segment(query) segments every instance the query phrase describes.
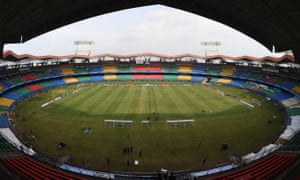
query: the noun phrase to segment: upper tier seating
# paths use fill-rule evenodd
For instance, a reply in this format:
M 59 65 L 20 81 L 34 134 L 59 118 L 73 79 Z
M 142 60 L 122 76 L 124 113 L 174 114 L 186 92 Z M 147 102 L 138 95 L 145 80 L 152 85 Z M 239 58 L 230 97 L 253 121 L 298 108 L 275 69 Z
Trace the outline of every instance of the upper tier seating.
M 116 66 L 110 66 L 112 65 L 108 66 L 103 66 L 102 69 L 103 72 L 117 72 L 117 70 L 118 70 Z
M 73 71 L 72 66 L 61 66 L 61 71 L 63 75 L 72 74 L 76 73 Z

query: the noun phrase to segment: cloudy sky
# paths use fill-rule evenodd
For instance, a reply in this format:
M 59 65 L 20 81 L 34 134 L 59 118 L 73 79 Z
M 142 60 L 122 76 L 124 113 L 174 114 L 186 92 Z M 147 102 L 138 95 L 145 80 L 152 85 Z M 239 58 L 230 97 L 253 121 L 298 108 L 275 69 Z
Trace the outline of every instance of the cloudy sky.
M 26 53 L 37 55 L 65 55 L 74 54 L 76 49 L 73 41 L 80 40 L 87 40 L 96 43 L 92 46 L 91 55 L 106 53 L 112 53 L 125 55 L 127 54 L 149 52 L 171 55 L 190 53 L 200 55 L 204 55 L 204 49 L 200 42 L 217 41 L 221 42 L 219 49 L 221 54 L 236 56 L 246 55 L 259 56 L 265 56 L 271 54 L 266 48 L 256 41 L 249 37 L 227 26 L 200 16 L 180 10 L 159 5 L 124 10 L 107 14 L 85 20 L 65 26 L 42 35 L 35 38 L 22 44 L 13 44 L 5 45 L 5 50 L 12 50 L 19 54 Z M 80 54 L 87 54 L 84 51 Z M 87 47 L 81 47 L 82 50 Z

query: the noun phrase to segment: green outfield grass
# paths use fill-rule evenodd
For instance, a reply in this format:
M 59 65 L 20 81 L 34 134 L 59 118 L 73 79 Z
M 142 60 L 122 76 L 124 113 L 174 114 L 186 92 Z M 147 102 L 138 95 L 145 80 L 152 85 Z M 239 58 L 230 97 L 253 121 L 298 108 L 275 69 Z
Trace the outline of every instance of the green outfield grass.
M 259 149 L 260 147 L 275 141 L 284 125 L 283 113 L 273 103 L 258 95 L 239 89 L 217 85 L 203 85 L 195 83 L 163 82 L 131 82 L 106 82 L 90 84 L 86 84 L 75 94 L 69 93 L 83 85 L 74 85 L 58 88 L 37 94 L 21 102 L 13 112 L 19 116 L 15 120 L 16 128 L 24 142 L 32 144 L 33 148 L 55 160 L 66 155 L 73 155 L 68 164 L 95 169 L 104 170 L 137 172 L 138 171 L 148 172 L 152 171 L 157 172 L 161 167 L 170 170 L 183 170 L 207 168 L 228 161 L 228 155 L 242 155 Z M 113 128 L 104 126 L 103 119 L 114 119 L 133 120 L 133 128 Z M 169 119 L 175 120 L 186 119 L 195 119 L 194 127 L 184 128 L 168 128 L 165 122 Z M 235 96 L 250 103 L 253 98 L 261 100 L 262 105 L 251 108 L 231 97 Z M 44 108 L 40 105 L 66 93 L 70 95 Z M 125 86 L 126 83 L 134 85 L 143 84 L 168 84 L 177 86 Z M 140 121 L 150 118 L 150 128 L 142 127 Z M 128 166 L 127 161 L 132 159 L 140 161 L 138 166 Z M 122 154 L 122 149 L 133 146 L 133 153 Z M 58 149 L 58 143 L 63 140 L 68 144 L 64 149 Z M 230 149 L 223 151 L 219 150 L 222 143 L 228 143 Z M 91 128 L 93 132 L 85 135 L 82 130 L 87 127 Z M 105 158 L 110 160 L 109 167 L 105 166 Z M 222 96 L 220 91 L 225 92 L 231 96 Z M 31 133 L 35 136 L 34 140 L 28 137 Z M 273 119 L 271 124 L 266 123 L 268 119 Z M 117 86 L 102 86 L 105 84 L 113 84 Z M 189 84 L 195 86 L 183 86 Z M 21 121 L 24 117 L 27 121 Z M 202 164 L 205 158 L 206 163 Z

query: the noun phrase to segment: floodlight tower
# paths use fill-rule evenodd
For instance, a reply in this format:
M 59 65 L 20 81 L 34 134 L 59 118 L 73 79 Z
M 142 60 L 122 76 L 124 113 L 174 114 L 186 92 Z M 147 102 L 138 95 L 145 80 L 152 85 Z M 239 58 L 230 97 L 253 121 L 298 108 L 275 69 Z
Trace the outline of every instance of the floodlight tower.
M 91 52 L 91 48 L 93 44 L 94 46 L 94 42 L 92 41 L 74 41 L 74 45 L 76 45 L 75 55 L 85 55 L 90 56 Z
M 216 53 L 216 55 L 219 55 L 219 46 L 221 46 L 221 42 L 214 41 L 211 41 L 207 42 L 201 42 L 201 44 L 204 48 L 205 57 L 208 57 L 208 53 Z

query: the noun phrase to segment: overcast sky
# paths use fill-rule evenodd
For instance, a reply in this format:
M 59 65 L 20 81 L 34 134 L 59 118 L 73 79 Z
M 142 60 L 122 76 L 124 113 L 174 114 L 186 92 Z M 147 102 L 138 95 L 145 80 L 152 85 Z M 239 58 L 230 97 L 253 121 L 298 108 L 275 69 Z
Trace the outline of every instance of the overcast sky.
M 80 40 L 87 40 L 96 43 L 92 46 L 91 55 L 106 53 L 112 53 L 124 55 L 135 53 L 149 52 L 170 55 L 188 53 L 200 55 L 204 55 L 204 51 L 201 42 L 210 41 L 217 41 L 222 43 L 219 49 L 221 54 L 233 56 L 249 55 L 256 56 L 263 56 L 270 55 L 269 51 L 259 43 L 251 38 L 231 28 L 222 24 L 194 14 L 180 10 L 159 5 L 124 10 L 107 14 L 85 20 L 65 26 L 42 35 L 35 38 L 22 44 L 13 44 L 5 45 L 5 50 L 12 50 L 19 54 L 27 53 L 35 55 L 65 55 L 74 54 L 76 49 L 73 41 Z M 87 47 L 81 47 L 82 50 Z M 214 50 L 214 47 L 209 48 Z

